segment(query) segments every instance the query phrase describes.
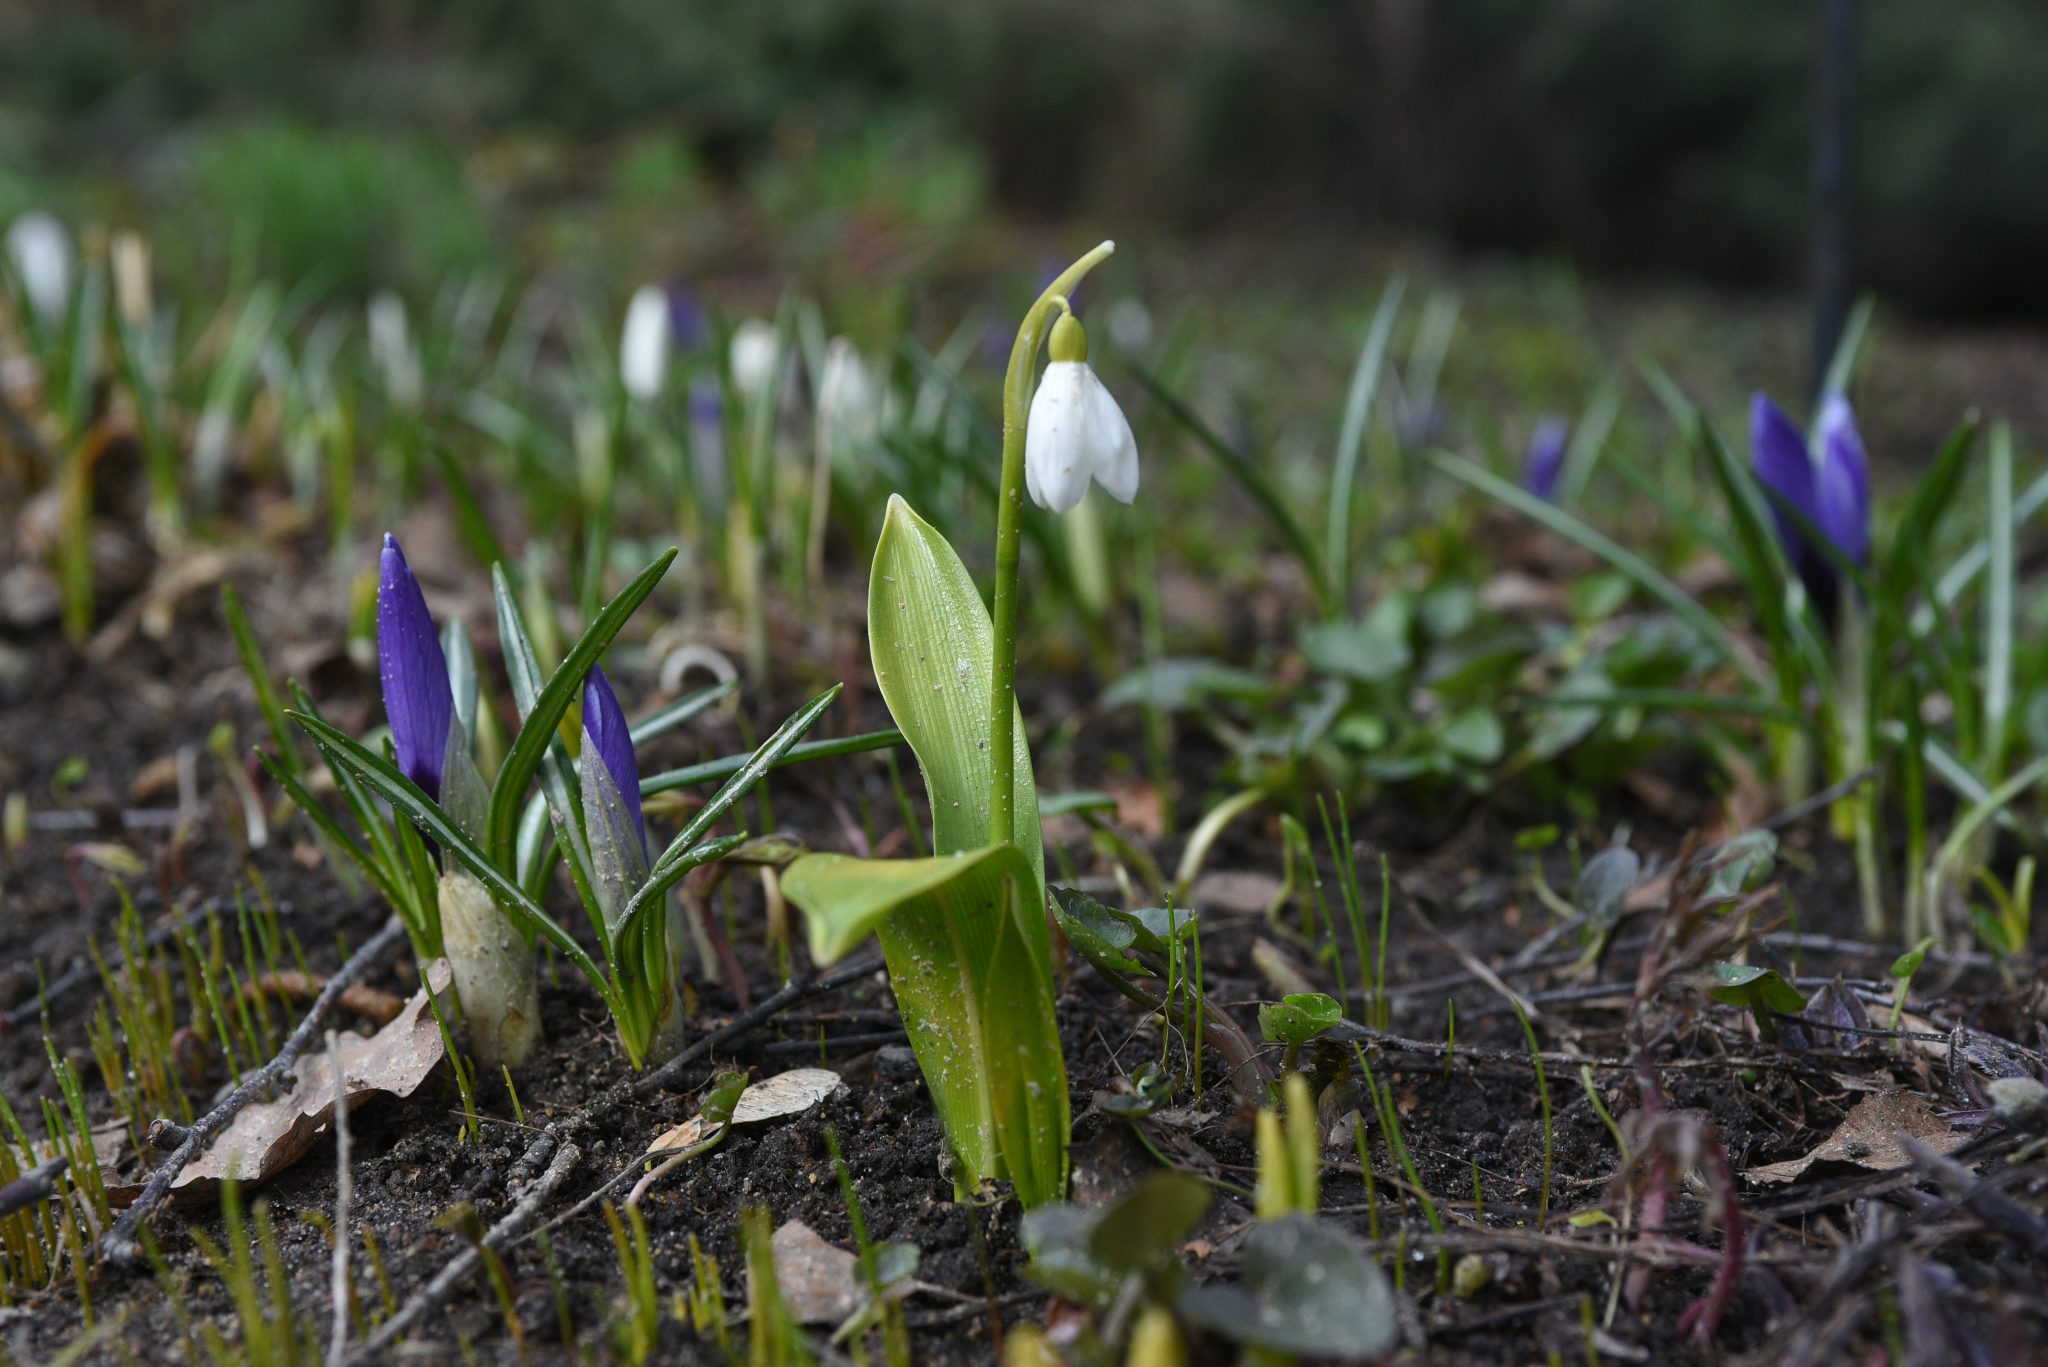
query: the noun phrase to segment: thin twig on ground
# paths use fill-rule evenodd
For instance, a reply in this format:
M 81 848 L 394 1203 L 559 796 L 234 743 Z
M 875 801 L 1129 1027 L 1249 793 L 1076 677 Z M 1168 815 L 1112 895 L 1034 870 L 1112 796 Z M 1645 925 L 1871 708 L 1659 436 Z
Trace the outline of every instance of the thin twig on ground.
M 550 1196 L 566 1180 L 580 1158 L 581 1150 L 571 1142 L 555 1149 L 553 1159 L 538 1181 L 531 1185 L 512 1210 L 486 1233 L 478 1245 L 465 1249 L 375 1331 L 371 1337 L 341 1360 L 345 1364 L 362 1363 L 376 1358 L 430 1314 L 482 1263 L 484 1249 L 495 1250 L 510 1241 L 535 1219 Z
M 405 933 L 402 921 L 395 915 L 336 972 L 274 1058 L 244 1079 L 230 1095 L 188 1128 L 160 1119 L 152 1130 L 152 1142 L 177 1145 L 159 1166 L 142 1192 L 101 1239 L 99 1250 L 103 1261 L 120 1267 L 141 1258 L 142 1250 L 135 1236 L 138 1228 L 169 1193 L 178 1175 L 242 1108 L 258 1096 L 283 1082 L 345 989 Z
M 338 1033 L 328 1030 L 326 1037 L 334 1084 L 334 1122 L 336 1145 L 336 1189 L 331 1268 L 331 1330 L 327 1362 L 334 1367 L 343 1361 L 347 1339 L 351 1257 L 349 1223 L 352 1188 L 347 1082 Z

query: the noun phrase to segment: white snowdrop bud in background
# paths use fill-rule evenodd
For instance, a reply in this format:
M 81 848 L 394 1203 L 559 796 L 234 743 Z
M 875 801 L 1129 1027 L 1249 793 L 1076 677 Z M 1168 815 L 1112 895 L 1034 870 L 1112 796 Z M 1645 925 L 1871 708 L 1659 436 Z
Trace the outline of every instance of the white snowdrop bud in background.
M 658 286 L 650 284 L 641 286 L 631 297 L 625 316 L 620 355 L 620 374 L 622 385 L 631 397 L 642 402 L 650 402 L 658 396 L 665 381 L 669 360 L 670 328 L 670 305 L 665 291 Z
M 110 244 L 110 256 L 117 306 L 123 318 L 132 326 L 141 327 L 149 323 L 153 313 L 150 248 L 147 240 L 134 231 L 122 230 L 113 234 Z
M 779 357 L 779 343 L 774 326 L 758 318 L 749 318 L 741 322 L 734 331 L 729 346 L 729 365 L 734 387 L 743 396 L 751 396 L 767 385 L 774 373 Z
M 1150 345 L 1154 335 L 1154 327 L 1151 315 L 1142 302 L 1130 295 L 1115 300 L 1109 307 L 1106 316 L 1110 339 L 1120 348 L 1128 352 L 1140 351 Z
M 407 408 L 417 408 L 423 395 L 424 383 L 421 361 L 411 342 L 405 305 L 397 295 L 387 290 L 378 292 L 367 303 L 368 348 L 373 362 L 381 373 L 388 394 L 394 403 Z
M 68 231 L 54 215 L 34 209 L 17 217 L 8 229 L 5 242 L 9 262 L 32 308 L 46 323 L 61 319 L 69 304 L 72 268 L 72 249 Z
M 1050 342 L 1051 359 L 1033 399 L 1026 429 L 1025 466 L 1027 489 L 1035 502 L 1055 512 L 1067 512 L 1081 501 L 1091 477 L 1116 499 L 1127 504 L 1134 499 L 1140 479 L 1135 438 L 1122 410 L 1088 364 L 1085 330 L 1072 314 L 1065 314 L 1053 326 Z
M 860 442 L 872 438 L 878 428 L 879 398 L 877 385 L 853 343 L 845 337 L 835 337 L 828 345 L 818 385 L 817 407 L 819 423 L 824 431 L 846 442 Z

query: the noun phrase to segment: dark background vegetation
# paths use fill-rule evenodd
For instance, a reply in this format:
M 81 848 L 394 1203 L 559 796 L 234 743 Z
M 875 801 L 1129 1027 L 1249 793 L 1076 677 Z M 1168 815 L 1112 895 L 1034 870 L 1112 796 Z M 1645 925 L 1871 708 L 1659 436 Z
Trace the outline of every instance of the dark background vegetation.
M 1697 276 L 1723 285 L 1796 289 L 1806 275 L 1819 7 L 1804 0 L 1552 0 L 772 0 L 147 0 L 0 4 L 0 213 L 66 195 L 116 217 L 173 201 L 211 213 L 197 239 L 239 225 L 282 266 L 352 289 L 512 256 L 522 210 L 603 194 L 663 210 L 742 187 L 758 198 L 873 200 L 878 178 L 903 216 L 938 226 L 991 209 L 1028 221 L 1090 216 L 1185 233 L 1396 234 L 1458 247 L 1559 253 L 1596 272 Z M 1923 314 L 2013 319 L 2048 307 L 2048 6 L 2037 0 L 1880 0 L 1862 7 L 1858 281 Z

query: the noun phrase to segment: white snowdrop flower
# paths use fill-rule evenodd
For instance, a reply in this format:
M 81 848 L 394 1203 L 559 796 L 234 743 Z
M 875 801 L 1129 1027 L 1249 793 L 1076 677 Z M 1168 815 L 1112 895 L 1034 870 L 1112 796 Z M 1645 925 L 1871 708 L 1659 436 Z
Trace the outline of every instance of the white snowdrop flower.
M 47 322 L 61 318 L 69 305 L 72 268 L 72 248 L 68 231 L 52 213 L 34 209 L 15 218 L 6 235 L 6 248 L 9 261 L 33 310 Z
M 1051 360 L 1033 398 L 1026 430 L 1025 465 L 1027 489 L 1035 502 L 1055 512 L 1067 512 L 1080 502 L 1092 477 L 1113 497 L 1127 504 L 1134 499 L 1140 478 L 1135 437 L 1118 404 L 1087 363 L 1087 338 L 1078 320 L 1067 313 L 1053 327 L 1050 345 Z
M 845 337 L 836 337 L 828 345 L 818 384 L 817 411 L 821 429 L 845 441 L 857 443 L 871 439 L 878 429 L 880 395 L 875 381 L 853 343 Z
M 735 389 L 743 396 L 750 396 L 765 387 L 773 376 L 779 357 L 780 349 L 775 327 L 757 317 L 741 321 L 734 331 L 729 348 L 729 365 Z
M 385 290 L 374 294 L 367 304 L 368 347 L 373 362 L 382 374 L 387 392 L 394 402 L 405 408 L 417 408 L 423 395 L 424 383 L 421 361 L 411 342 L 405 304 L 395 293 Z
M 625 314 L 620 353 L 620 379 L 627 393 L 635 400 L 648 403 L 657 398 L 663 386 L 668 369 L 670 334 L 669 303 L 666 293 L 659 285 L 642 285 L 632 296 Z

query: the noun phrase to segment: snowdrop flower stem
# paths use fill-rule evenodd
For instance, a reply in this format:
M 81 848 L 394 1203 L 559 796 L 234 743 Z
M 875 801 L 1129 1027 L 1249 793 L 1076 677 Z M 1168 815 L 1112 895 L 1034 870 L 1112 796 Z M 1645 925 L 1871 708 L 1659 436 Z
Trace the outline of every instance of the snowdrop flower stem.
M 1026 312 L 1012 348 L 1003 393 L 1003 461 L 999 486 L 995 591 L 993 609 L 993 667 L 989 726 L 991 843 L 1014 843 L 1014 741 L 1016 640 L 1022 507 L 1025 496 L 1025 440 L 1037 362 L 1054 323 L 1070 311 L 1066 298 L 1092 269 L 1113 254 L 1114 242 L 1104 241 L 1056 276 Z

